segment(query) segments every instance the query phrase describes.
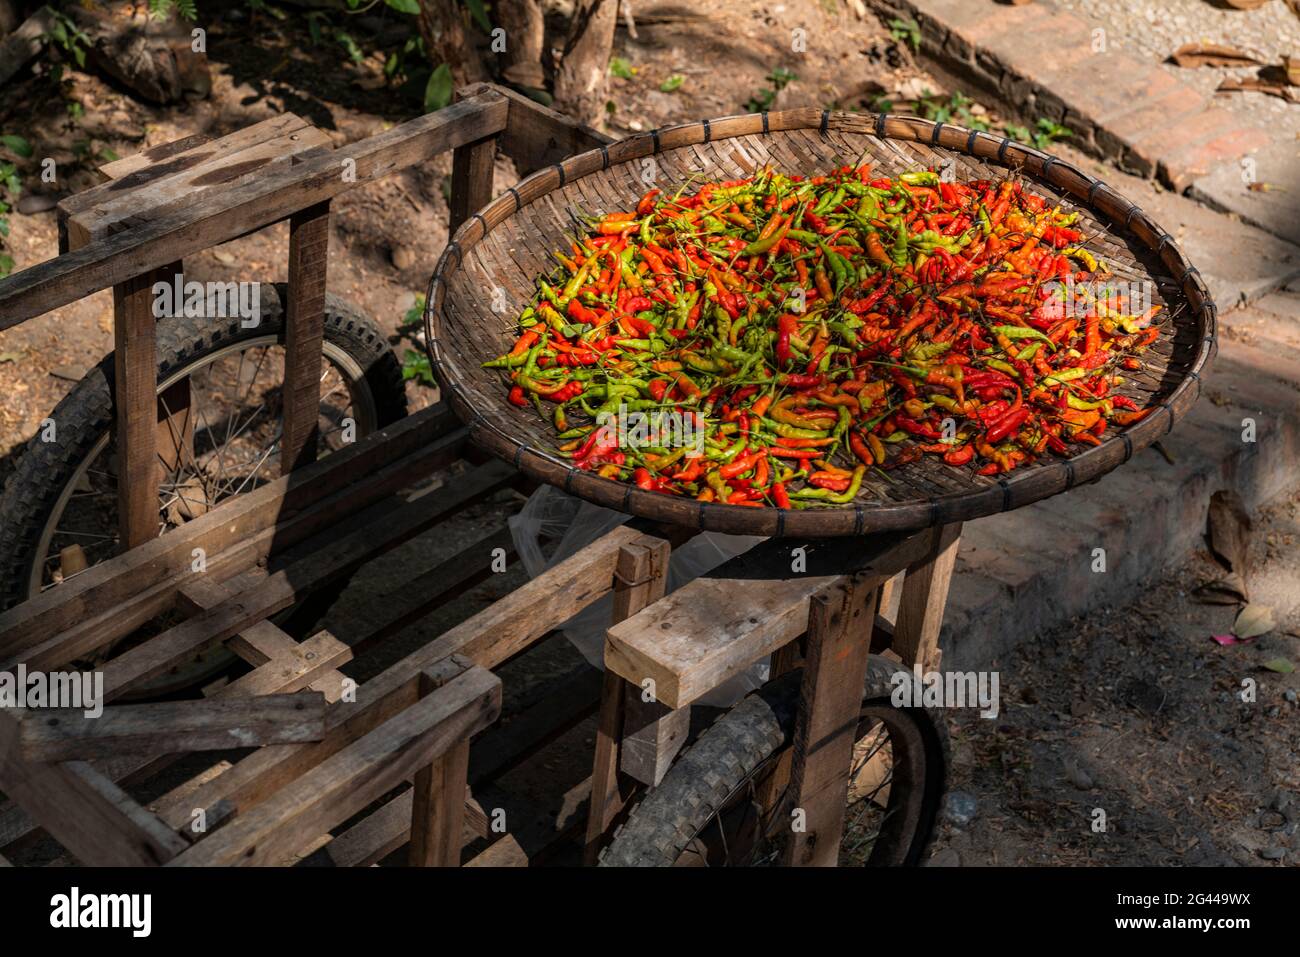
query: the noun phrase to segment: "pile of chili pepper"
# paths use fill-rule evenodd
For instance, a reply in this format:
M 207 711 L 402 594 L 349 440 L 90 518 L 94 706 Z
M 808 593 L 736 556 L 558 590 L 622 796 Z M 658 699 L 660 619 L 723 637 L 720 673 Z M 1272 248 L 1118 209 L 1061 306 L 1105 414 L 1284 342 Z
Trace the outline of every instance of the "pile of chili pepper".
M 553 419 L 559 452 L 580 468 L 656 491 L 743 506 L 801 507 L 848 504 L 859 494 L 868 471 L 881 475 L 928 455 L 984 475 L 1007 473 L 1043 454 L 1070 455 L 1073 447 L 1099 444 L 1108 426 L 1128 426 L 1148 413 L 1115 389 L 1157 336 L 1156 307 L 1132 313 L 1124 295 L 1101 295 L 1109 271 L 1085 249 L 1075 213 L 1064 213 L 1014 180 L 946 182 L 931 169 L 876 178 L 867 164 L 805 179 L 764 168 L 748 178 L 706 184 L 691 194 L 649 190 L 633 209 L 590 220 L 519 318 L 519 335 L 510 352 L 484 364 L 507 375 L 510 402 Z M 659 422 L 673 414 L 691 426 L 693 443 L 631 441 L 638 433 L 611 427 L 636 413 Z

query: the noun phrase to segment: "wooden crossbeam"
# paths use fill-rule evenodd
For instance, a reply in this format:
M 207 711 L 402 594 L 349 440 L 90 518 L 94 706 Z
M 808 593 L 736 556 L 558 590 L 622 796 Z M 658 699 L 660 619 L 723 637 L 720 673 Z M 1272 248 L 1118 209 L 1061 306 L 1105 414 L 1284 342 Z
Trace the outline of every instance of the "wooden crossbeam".
M 176 858 L 173 864 L 193 866 L 275 864 L 294 855 L 302 846 L 348 818 L 494 720 L 500 709 L 501 683 L 496 676 L 461 659 L 448 658 L 433 669 L 441 677 L 456 673 L 438 688 L 282 788 L 258 806 L 241 814 Z
M 608 534 L 399 661 L 356 689 L 355 700 L 335 702 L 327 713 L 327 737 L 317 744 L 273 746 L 252 754 L 215 779 L 179 796 L 167 795 L 156 804 L 162 819 L 181 827 L 196 807 L 208 807 L 227 800 L 242 813 L 397 713 L 418 700 L 418 674 L 450 655 L 461 654 L 485 668 L 495 667 L 612 590 L 614 565 L 621 547 L 640 535 L 635 531 L 621 526 Z
M 310 555 L 266 576 L 262 582 L 229 600 L 204 611 L 109 661 L 103 668 L 105 700 L 110 700 L 165 671 L 175 662 L 238 633 L 242 629 L 291 605 L 302 592 L 330 583 L 368 559 L 397 546 L 509 482 L 514 472 L 495 460 L 463 476 L 458 481 L 408 503 L 386 521 L 380 531 L 368 524 L 325 544 Z
M 330 455 L 328 460 L 267 483 L 131 551 L 90 568 L 66 582 L 0 614 L 0 670 L 27 660 L 39 645 L 49 654 L 43 667 L 55 667 L 99 646 L 94 636 L 110 642 L 167 609 L 181 585 L 192 578 L 195 548 L 207 555 L 207 575 L 221 581 L 338 523 L 338 515 L 361 510 L 408 485 L 413 479 L 452 463 L 464 449 L 468 436 L 452 412 L 441 403 L 407 417 Z
M 636 686 L 651 678 L 657 699 L 671 709 L 680 709 L 801 635 L 807 626 L 809 598 L 838 577 L 831 574 L 756 582 L 719 577 L 698 578 L 639 614 L 608 629 L 605 666 Z M 928 531 L 881 544 L 868 565 L 876 573 L 889 576 L 925 555 L 933 540 Z M 783 548 L 777 541 L 760 547 Z
M 147 866 L 167 863 L 188 846 L 182 837 L 129 797 L 122 789 L 86 762 L 76 761 L 57 764 L 41 764 L 22 760 L 12 747 L 0 761 L 0 788 L 28 809 L 30 815 L 79 861 L 90 866 Z
M 198 700 L 110 706 L 91 719 L 77 709 L 46 709 L 24 712 L 17 730 L 17 750 L 22 760 L 42 762 L 118 758 L 130 754 L 153 755 L 163 753 L 215 750 L 318 741 L 324 736 L 325 697 L 315 691 L 252 697 L 234 696 Z
M 0 281 L 0 331 L 187 255 L 236 238 L 370 181 L 504 129 L 508 111 L 507 100 L 498 93 L 482 93 L 334 151 L 315 150 L 232 187 L 203 194 L 199 200 L 58 257 L 20 271 Z

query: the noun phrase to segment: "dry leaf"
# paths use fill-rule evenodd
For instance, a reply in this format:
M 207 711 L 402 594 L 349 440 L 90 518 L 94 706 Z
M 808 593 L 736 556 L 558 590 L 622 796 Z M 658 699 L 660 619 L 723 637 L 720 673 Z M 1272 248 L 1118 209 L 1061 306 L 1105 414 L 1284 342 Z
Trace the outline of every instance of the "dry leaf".
M 1268 82 L 1257 77 L 1251 77 L 1243 79 L 1225 78 L 1216 90 L 1217 93 L 1238 92 L 1259 92 L 1279 97 L 1292 102 L 1300 102 L 1300 96 L 1289 87 L 1280 84 Z
M 1213 67 L 1244 67 L 1258 64 L 1262 61 L 1243 51 L 1226 45 L 1193 43 L 1184 45 L 1173 53 L 1172 58 L 1179 67 L 1191 68 L 1208 66 Z
M 1202 584 L 1193 590 L 1192 597 L 1200 603 L 1222 605 L 1238 605 L 1249 600 L 1245 584 L 1240 575 L 1233 572 L 1220 579 Z
M 1277 185 L 1258 181 L 1247 185 L 1249 191 L 1265 193 L 1272 192 L 1286 192 L 1285 188 Z
M 1240 639 L 1253 638 L 1271 631 L 1275 626 L 1274 612 L 1271 607 L 1255 604 L 1248 604 L 1240 612 L 1233 626 L 1233 633 Z
M 1244 10 L 1252 10 L 1258 8 L 1269 0 L 1226 0 L 1227 4 L 1235 9 Z
M 1207 512 L 1207 543 L 1213 556 L 1227 571 L 1236 573 L 1243 578 L 1249 573 L 1249 546 L 1252 521 L 1238 493 L 1231 489 L 1220 489 L 1212 495 Z

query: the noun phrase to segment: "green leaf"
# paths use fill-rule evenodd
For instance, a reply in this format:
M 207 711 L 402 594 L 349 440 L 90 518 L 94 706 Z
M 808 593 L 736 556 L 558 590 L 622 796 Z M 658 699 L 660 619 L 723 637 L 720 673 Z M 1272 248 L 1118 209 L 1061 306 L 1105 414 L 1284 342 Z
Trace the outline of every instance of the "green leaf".
M 420 9 L 418 0 L 385 0 L 386 5 L 399 12 L 414 15 L 418 15 Z
M 418 293 L 415 297 L 414 304 L 406 311 L 400 328 L 406 328 L 422 324 L 423 316 L 426 301 L 424 293 Z
M 6 254 L 0 252 L 0 278 L 9 275 L 12 270 L 14 264 L 14 260 Z
M 1263 664 L 1264 668 L 1271 671 L 1282 674 L 1290 674 L 1295 671 L 1295 667 L 1289 660 L 1282 658 L 1276 658 L 1268 661 Z
M 335 31 L 335 37 L 347 52 L 351 60 L 356 63 L 361 63 L 364 59 L 364 55 L 356 43 L 350 35 L 341 31 Z
M 432 72 L 426 85 L 424 96 L 424 108 L 426 112 L 432 112 L 443 108 L 450 104 L 453 92 L 453 79 L 450 66 L 444 62 Z
M 482 0 L 466 0 L 466 6 L 470 13 L 473 20 L 484 33 L 491 33 L 492 27 Z
M 617 77 L 625 79 L 632 79 L 635 75 L 636 70 L 627 59 L 616 57 L 612 57 L 609 63 L 609 73 Z
M 661 92 L 670 93 L 680 89 L 685 81 L 685 77 L 679 74 L 673 74 L 662 82 L 659 88 Z
M 30 158 L 34 154 L 34 149 L 28 141 L 20 136 L 10 134 L 8 135 L 0 135 L 0 143 L 17 155 L 26 158 Z

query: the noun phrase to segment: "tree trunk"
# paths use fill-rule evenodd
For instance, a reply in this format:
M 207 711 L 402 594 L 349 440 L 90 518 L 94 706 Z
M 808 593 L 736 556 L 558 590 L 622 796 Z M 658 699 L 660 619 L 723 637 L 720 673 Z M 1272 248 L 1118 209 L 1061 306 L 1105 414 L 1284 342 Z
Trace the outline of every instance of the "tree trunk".
M 542 65 L 544 42 L 544 18 L 538 0 L 500 0 L 495 10 L 497 22 L 505 32 L 506 48 L 502 57 L 504 79 L 515 86 L 541 90 L 545 89 L 545 76 Z
M 618 0 L 577 0 L 564 53 L 557 76 L 555 90 L 557 107 L 582 122 L 594 124 L 603 117 L 606 98 L 608 65 L 612 49 L 618 9 Z
M 459 4 L 454 0 L 419 0 L 420 12 L 417 21 L 430 61 L 435 67 L 443 63 L 449 64 L 455 87 L 469 83 L 487 81 L 488 74 L 476 51 L 467 39 Z

